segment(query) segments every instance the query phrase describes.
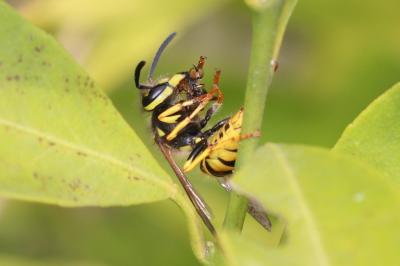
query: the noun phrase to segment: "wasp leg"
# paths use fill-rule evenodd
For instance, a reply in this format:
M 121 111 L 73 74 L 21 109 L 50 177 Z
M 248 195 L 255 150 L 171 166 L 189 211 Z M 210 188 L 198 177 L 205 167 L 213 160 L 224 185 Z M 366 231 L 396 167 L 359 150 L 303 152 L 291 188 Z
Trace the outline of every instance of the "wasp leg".
M 167 135 L 166 140 L 170 141 L 176 137 L 180 130 L 181 130 L 190 123 L 195 116 L 204 109 L 205 106 L 212 100 L 213 100 L 215 93 L 216 95 L 217 104 L 222 104 L 223 99 L 223 95 L 221 90 L 219 89 L 218 84 L 220 76 L 221 71 L 217 71 L 215 75 L 214 80 L 213 88 L 206 94 L 200 96 L 195 99 L 192 100 L 195 101 L 199 101 L 199 104 L 193 112 L 187 117 L 177 124 L 177 126 Z
M 252 133 L 241 134 L 236 136 L 225 139 L 223 141 L 219 141 L 215 143 L 209 144 L 209 147 L 213 150 L 221 148 L 218 146 L 222 146 L 227 143 L 235 142 L 239 142 L 242 140 L 243 140 L 256 137 L 260 137 L 261 135 L 259 130 L 256 131 Z
M 180 111 L 185 107 L 195 104 L 199 103 L 201 101 L 200 97 L 197 97 L 197 98 L 190 100 L 178 103 L 170 107 L 164 111 L 160 114 L 159 114 L 157 118 L 161 121 L 167 123 L 176 123 L 180 116 L 181 115 L 175 115 L 176 113 Z

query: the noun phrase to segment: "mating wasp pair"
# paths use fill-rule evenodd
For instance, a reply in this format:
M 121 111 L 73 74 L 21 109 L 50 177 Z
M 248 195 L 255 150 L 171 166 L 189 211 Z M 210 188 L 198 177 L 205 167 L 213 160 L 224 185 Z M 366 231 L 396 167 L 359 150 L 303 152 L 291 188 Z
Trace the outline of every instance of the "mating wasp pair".
M 216 71 L 211 89 L 207 91 L 202 81 L 204 74 L 205 57 L 201 56 L 197 64 L 187 71 L 179 72 L 171 77 L 154 81 L 152 77 L 161 54 L 177 33 L 172 33 L 164 41 L 159 48 L 152 62 L 146 83 L 140 83 L 140 77 L 141 71 L 146 61 L 140 61 L 135 70 L 135 85 L 142 93 L 142 104 L 145 111 L 152 112 L 151 125 L 156 141 L 164 155 L 170 164 L 202 219 L 211 231 L 215 232 L 210 220 L 210 216 L 205 203 L 193 188 L 181 169 L 176 164 L 171 155 L 171 151 L 189 148 L 191 152 L 182 170 L 186 173 L 199 165 L 202 171 L 210 175 L 223 178 L 233 172 L 236 159 L 238 145 L 241 139 L 258 136 L 258 133 L 241 135 L 241 127 L 243 119 L 243 107 L 234 115 L 220 121 L 208 130 L 203 130 L 213 115 L 223 103 L 224 96 L 219 87 L 220 71 Z M 266 228 L 270 229 L 271 224 L 264 210 L 254 201 L 249 202 L 249 213 Z M 226 189 L 230 189 L 229 184 L 222 178 L 221 183 Z M 211 105 L 205 113 L 203 111 L 210 102 Z

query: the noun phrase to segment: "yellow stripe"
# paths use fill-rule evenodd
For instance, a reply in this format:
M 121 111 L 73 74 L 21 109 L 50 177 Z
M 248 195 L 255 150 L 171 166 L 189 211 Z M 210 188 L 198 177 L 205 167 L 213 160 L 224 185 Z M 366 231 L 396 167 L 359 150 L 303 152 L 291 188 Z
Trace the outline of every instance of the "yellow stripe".
M 157 128 L 157 132 L 160 137 L 163 137 L 165 134 L 166 133 L 157 127 L 156 130 Z
M 211 176 L 213 176 L 208 170 L 205 163 L 205 161 L 204 159 L 201 163 L 201 170 L 205 173 Z
M 193 159 L 195 160 L 190 160 L 186 161 L 183 167 L 183 170 L 185 173 L 192 170 L 193 168 L 209 155 L 210 151 L 210 148 L 207 148 L 200 154 Z
M 209 156 L 209 157 L 213 159 L 220 158 L 226 161 L 232 161 L 236 160 L 237 154 L 236 152 L 229 151 L 222 148 L 223 149 L 219 149 L 213 150 Z
M 144 108 L 145 110 L 150 111 L 154 109 L 154 108 L 160 104 L 168 97 L 173 94 L 173 89 L 170 87 L 166 87 L 164 91 L 155 99 L 149 104 L 145 107 Z
M 216 172 L 224 172 L 229 171 L 234 169 L 234 167 L 228 166 L 224 164 L 217 159 L 206 159 L 207 162 L 212 169 Z
M 175 74 L 175 75 L 171 77 L 171 78 L 168 82 L 171 86 L 175 88 L 179 83 L 180 82 L 185 78 L 185 75 L 183 74 Z

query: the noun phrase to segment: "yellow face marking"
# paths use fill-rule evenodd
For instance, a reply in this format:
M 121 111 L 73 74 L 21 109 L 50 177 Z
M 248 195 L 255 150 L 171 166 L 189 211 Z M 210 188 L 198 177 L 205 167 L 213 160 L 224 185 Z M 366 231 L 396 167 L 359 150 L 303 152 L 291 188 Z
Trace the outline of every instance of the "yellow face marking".
M 157 130 L 157 134 L 161 137 L 163 137 L 165 134 L 166 133 L 157 127 L 156 130 Z
M 176 74 L 170 78 L 168 82 L 170 85 L 171 86 L 175 88 L 179 83 L 180 82 L 185 78 L 185 75 L 183 74 Z
M 160 118 L 159 116 L 159 120 L 165 123 L 167 123 L 172 124 L 177 122 L 177 120 L 182 116 L 180 115 L 175 115 L 171 116 L 168 116 Z
M 168 97 L 173 94 L 173 89 L 170 87 L 166 87 L 162 93 L 155 99 L 149 104 L 143 108 L 147 111 L 150 111 L 154 109 L 154 108 L 160 104 Z

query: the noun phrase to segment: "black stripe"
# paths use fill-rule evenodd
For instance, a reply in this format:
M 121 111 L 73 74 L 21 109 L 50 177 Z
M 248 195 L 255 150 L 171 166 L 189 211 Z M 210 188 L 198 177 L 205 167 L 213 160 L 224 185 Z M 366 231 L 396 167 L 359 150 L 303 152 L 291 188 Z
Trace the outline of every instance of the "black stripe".
M 217 159 L 223 164 L 226 166 L 230 167 L 234 167 L 235 165 L 235 160 L 231 161 L 227 161 L 222 159 L 223 158 L 218 157 Z
M 227 151 L 232 152 L 237 152 L 238 150 L 237 149 L 233 149 L 223 148 Z
M 204 140 L 196 144 L 195 148 L 193 148 L 192 152 L 190 154 L 187 159 L 187 161 L 192 161 L 204 151 L 208 147 L 206 141 Z
M 232 172 L 231 170 L 227 171 L 217 171 L 212 168 L 205 159 L 205 165 L 209 173 L 213 175 L 214 176 L 218 177 L 222 177 L 233 173 Z

